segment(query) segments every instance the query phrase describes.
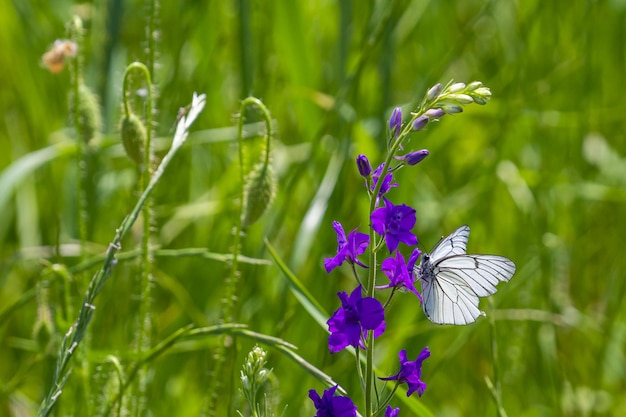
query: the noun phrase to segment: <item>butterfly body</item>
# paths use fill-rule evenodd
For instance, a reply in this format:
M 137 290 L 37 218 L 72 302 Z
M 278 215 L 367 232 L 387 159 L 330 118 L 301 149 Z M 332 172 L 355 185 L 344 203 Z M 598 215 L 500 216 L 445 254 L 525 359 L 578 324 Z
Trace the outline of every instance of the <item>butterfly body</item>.
M 442 239 L 429 254 L 424 254 L 420 264 L 415 267 L 415 274 L 419 279 L 422 287 L 423 309 L 426 315 L 433 323 L 462 325 L 472 323 L 480 316 L 486 314 L 478 308 L 479 298 L 490 295 L 496 292 L 496 285 L 500 282 L 509 281 L 515 272 L 515 264 L 507 258 L 501 256 L 466 254 L 466 248 L 470 229 L 466 225 L 460 227 L 447 237 Z

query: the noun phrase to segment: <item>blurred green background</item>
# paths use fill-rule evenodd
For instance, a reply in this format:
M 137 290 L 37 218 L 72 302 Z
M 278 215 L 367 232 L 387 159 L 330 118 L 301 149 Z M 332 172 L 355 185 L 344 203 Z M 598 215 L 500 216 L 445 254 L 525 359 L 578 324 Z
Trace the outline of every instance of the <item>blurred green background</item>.
M 270 211 L 247 232 L 242 252 L 249 257 L 270 259 L 262 239 L 265 235 L 300 279 L 329 312 L 339 307 L 335 292 L 354 288 L 347 267 L 326 276 L 321 262 L 337 250 L 331 222 L 339 219 L 347 230 L 367 227 L 367 197 L 353 159 L 364 152 L 376 166 L 384 157 L 386 121 L 394 105 L 412 106 L 436 82 L 481 80 L 494 94 L 487 106 L 468 105 L 464 114 L 447 117 L 412 138 L 409 149 L 429 148 L 431 156 L 418 166 L 403 169 L 396 177 L 400 185 L 389 194 L 394 202 L 415 206 L 418 220 L 415 230 L 424 251 L 461 224 L 471 225 L 470 252 L 503 254 L 516 262 L 519 272 L 483 308 L 495 320 L 498 357 L 494 363 L 488 318 L 464 327 L 436 326 L 426 320 L 414 296 L 397 299 L 388 315 L 388 331 L 377 345 L 377 364 L 388 373 L 395 372 L 397 351 L 405 347 L 412 358 L 427 344 L 433 353 L 422 371 L 429 388 L 420 400 L 435 416 L 495 416 L 496 407 L 484 379 L 499 374 L 503 405 L 509 416 L 626 416 L 626 292 L 624 242 L 626 231 L 626 84 L 626 1 L 378 1 L 185 1 L 161 3 L 156 80 L 159 93 L 155 126 L 162 156 L 179 108 L 188 104 L 194 91 L 207 94 L 207 106 L 192 128 L 192 134 L 155 193 L 155 242 L 164 249 L 203 248 L 220 254 L 231 251 L 237 191 L 236 115 L 242 98 L 253 94 L 267 105 L 277 126 L 273 159 L 279 178 L 279 193 Z M 89 256 L 101 255 L 137 199 L 137 173 L 118 141 L 122 73 L 129 62 L 146 59 L 146 5 L 139 1 L 52 2 L 15 0 L 0 2 L 0 307 L 0 415 L 32 415 L 50 386 L 56 353 L 40 337 L 42 305 L 55 316 L 61 315 L 62 282 L 43 273 L 45 262 L 73 266 L 77 265 L 76 164 L 68 106 L 69 73 L 50 74 L 41 64 L 41 56 L 55 39 L 65 37 L 64 24 L 76 13 L 85 21 L 85 81 L 100 97 L 104 129 L 94 155 L 89 195 Z M 359 387 L 351 355 L 328 353 L 325 330 L 316 325 L 291 294 L 279 269 L 272 265 L 242 265 L 235 320 L 296 345 L 304 358 L 329 374 L 359 400 Z M 198 326 L 218 323 L 228 265 L 199 257 L 156 258 L 153 309 L 155 343 L 188 323 Z M 149 365 L 149 416 L 197 415 L 212 378 L 221 378 L 228 387 L 253 342 L 238 340 L 233 371 L 216 377 L 210 374 L 217 338 L 177 348 Z M 140 294 L 133 284 L 137 269 L 134 261 L 120 262 L 97 301 L 86 358 L 97 378 L 107 354 L 117 355 L 126 364 L 132 352 Z M 306 391 L 323 386 L 275 350 L 268 359 L 287 415 L 314 415 Z M 78 375 L 72 375 L 59 404 L 59 415 L 69 415 L 80 393 Z M 93 268 L 70 279 L 76 312 Z M 107 395 L 96 377 L 91 387 L 95 404 Z M 68 330 L 56 321 L 50 337 L 54 344 Z M 124 241 L 124 251 L 138 246 L 138 233 Z M 253 110 L 246 121 L 260 120 Z M 226 415 L 227 403 L 215 415 Z M 402 416 L 414 415 L 403 405 Z

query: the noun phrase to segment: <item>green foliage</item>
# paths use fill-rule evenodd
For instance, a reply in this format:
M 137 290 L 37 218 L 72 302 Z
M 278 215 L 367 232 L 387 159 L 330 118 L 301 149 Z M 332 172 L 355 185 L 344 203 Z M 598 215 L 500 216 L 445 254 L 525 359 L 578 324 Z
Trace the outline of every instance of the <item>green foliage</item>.
M 328 312 L 337 309 L 336 292 L 350 290 L 339 272 L 327 277 L 321 262 L 337 248 L 331 221 L 340 219 L 349 230 L 362 224 L 368 203 L 354 161 L 358 153 L 367 154 L 374 166 L 381 162 L 387 120 L 393 106 L 414 104 L 437 81 L 481 79 L 493 92 L 488 106 L 471 106 L 414 134 L 409 150 L 428 149 L 431 155 L 418 165 L 401 169 L 393 199 L 417 207 L 416 233 L 425 251 L 462 223 L 472 226 L 469 251 L 506 255 L 518 264 L 518 274 L 493 297 L 495 308 L 481 304 L 498 331 L 493 333 L 487 318 L 465 327 L 437 327 L 427 321 L 415 300 L 395 302 L 387 319 L 395 330 L 378 348 L 377 368 L 395 373 L 398 346 L 406 346 L 411 358 L 426 344 L 433 353 L 422 375 L 429 386 L 416 409 L 397 401 L 402 415 L 494 415 L 501 406 L 509 416 L 580 415 L 610 416 L 626 414 L 626 311 L 621 303 L 626 294 L 626 258 L 620 253 L 626 233 L 626 172 L 624 24 L 626 9 L 621 1 L 539 2 L 488 2 L 473 0 L 458 2 L 161 2 L 154 82 L 159 88 L 153 146 L 160 159 L 169 147 L 179 112 L 194 91 L 207 94 L 207 106 L 154 192 L 154 228 L 153 348 L 142 358 L 133 357 L 134 323 L 140 307 L 140 292 L 133 285 L 140 228 L 132 229 L 122 242 L 119 261 L 94 303 L 86 362 L 93 376 L 90 399 L 81 398 L 83 379 L 71 373 L 55 410 L 63 416 L 88 407 L 98 410 L 127 383 L 139 364 L 148 368 L 147 407 L 154 416 L 198 416 L 212 378 L 221 378 L 223 389 L 233 394 L 231 410 L 242 409 L 244 398 L 236 396 L 238 370 L 255 343 L 263 344 L 285 415 L 314 415 L 306 391 L 323 387 L 318 378 L 282 350 L 260 340 L 268 334 L 297 347 L 298 359 L 332 377 L 350 394 L 359 392 L 352 362 L 327 353 L 326 332 L 291 292 L 295 281 Z M 122 75 L 128 62 L 145 60 L 144 1 L 130 0 L 121 9 L 103 1 L 79 5 L 65 0 L 52 2 L 0 2 L 0 41 L 3 63 L 0 67 L 0 297 L 0 415 L 33 415 L 49 390 L 63 337 L 78 315 L 89 277 L 96 272 L 117 228 L 137 202 L 138 173 L 119 140 Z M 217 326 L 232 247 L 240 187 L 234 114 L 248 95 L 262 98 L 276 125 L 271 158 L 279 185 L 273 203 L 242 240 L 235 320 L 260 335 L 250 338 L 231 331 L 228 338 L 179 336 L 183 331 Z M 100 99 L 100 140 L 92 141 L 86 206 L 89 220 L 84 260 L 77 243 L 76 149 L 68 100 L 69 72 L 49 73 L 39 62 L 74 13 L 84 13 L 84 82 Z M 223 375 L 210 375 L 219 339 L 229 344 Z M 297 279 L 288 282 L 281 269 L 258 260 L 271 259 L 264 236 Z M 245 141 L 263 138 L 264 130 L 246 114 Z M 491 336 L 495 334 L 499 355 L 493 355 Z M 226 416 L 227 401 L 214 414 Z M 134 100 L 141 90 L 128 93 Z

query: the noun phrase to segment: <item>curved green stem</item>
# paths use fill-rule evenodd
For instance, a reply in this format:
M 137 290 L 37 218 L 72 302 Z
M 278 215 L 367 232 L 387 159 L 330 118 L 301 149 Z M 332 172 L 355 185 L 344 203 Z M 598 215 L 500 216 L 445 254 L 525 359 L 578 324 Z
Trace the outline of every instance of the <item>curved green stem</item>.
M 151 317 L 150 313 L 151 297 L 151 267 L 153 258 L 150 249 L 150 243 L 152 216 L 152 198 L 150 198 L 142 208 L 143 230 L 141 244 L 140 288 L 141 300 L 139 310 L 137 343 L 136 352 L 138 357 L 150 346 Z M 144 145 L 142 171 L 138 189 L 143 190 L 151 175 L 152 167 L 151 163 L 152 157 L 152 148 L 151 144 L 153 103 L 152 86 L 150 72 L 147 66 L 139 62 L 133 62 L 125 69 L 123 87 L 123 105 L 126 118 L 130 116 L 129 96 L 128 92 L 131 71 L 139 71 L 145 79 L 146 87 L 148 93 L 146 115 L 146 141 Z M 144 378 L 139 377 L 139 396 L 144 397 L 143 382 Z M 141 413 L 141 404 L 136 411 Z M 139 404 L 143 402 L 140 397 Z
M 237 286 L 239 256 L 241 249 L 241 240 L 243 229 L 243 213 L 245 178 L 244 167 L 243 134 L 244 118 L 245 112 L 248 107 L 253 105 L 257 107 L 261 110 L 266 126 L 266 136 L 265 153 L 263 159 L 265 165 L 269 164 L 271 138 L 272 136 L 271 116 L 268 110 L 261 100 L 254 97 L 248 97 L 242 101 L 240 108 L 240 115 L 238 125 L 238 149 L 240 189 L 239 191 L 240 199 L 240 204 L 238 205 L 237 220 L 234 232 L 232 263 L 229 276 L 226 283 L 226 292 L 224 297 L 223 314 L 223 320 L 226 322 L 233 321 L 234 301 L 233 297 Z M 211 414 L 215 408 L 215 404 L 220 381 L 220 376 L 225 361 L 223 344 L 221 342 L 214 370 L 215 377 L 208 397 L 207 410 Z
M 240 195 L 240 203 L 238 207 L 238 222 L 235 230 L 234 243 L 234 249 L 230 279 L 229 280 L 230 284 L 228 289 L 227 300 L 231 299 L 236 286 L 236 278 L 238 267 L 238 257 L 240 249 L 241 237 L 241 233 L 243 229 L 242 218 L 243 211 L 245 175 L 244 171 L 243 138 L 244 115 L 247 107 L 253 105 L 257 107 L 261 110 L 266 126 L 266 141 L 264 159 L 264 165 L 269 165 L 270 147 L 272 134 L 271 117 L 269 111 L 260 99 L 253 97 L 248 97 L 242 101 L 240 109 L 240 116 L 238 126 L 238 155 L 239 159 Z M 232 304 L 227 301 L 227 309 L 225 313 L 224 319 L 228 321 L 232 321 Z

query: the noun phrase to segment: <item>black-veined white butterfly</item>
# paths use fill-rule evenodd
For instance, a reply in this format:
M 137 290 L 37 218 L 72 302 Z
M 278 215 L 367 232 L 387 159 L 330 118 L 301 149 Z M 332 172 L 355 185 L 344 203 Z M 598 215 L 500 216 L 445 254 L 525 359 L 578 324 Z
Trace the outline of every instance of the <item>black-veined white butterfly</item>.
M 515 273 L 516 267 L 512 261 L 502 256 L 465 254 L 470 231 L 469 226 L 465 225 L 460 227 L 447 237 L 442 239 L 433 249 L 430 254 L 423 254 L 420 264 L 414 268 L 415 275 L 419 278 L 422 290 L 423 310 L 430 321 L 437 324 L 449 324 L 464 325 L 474 322 L 478 316 L 486 314 L 478 308 L 479 298 L 496 293 L 496 285 L 502 281 L 509 281 Z

